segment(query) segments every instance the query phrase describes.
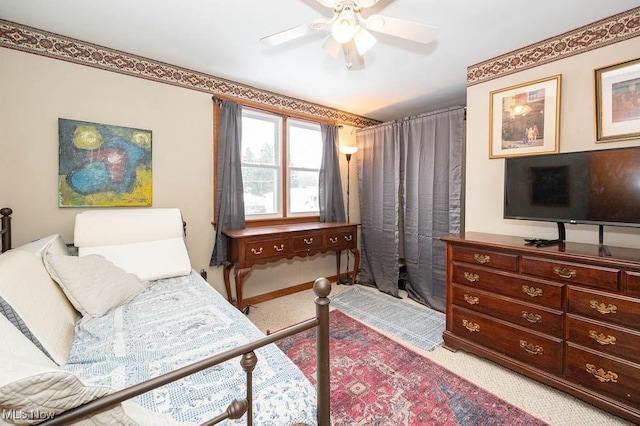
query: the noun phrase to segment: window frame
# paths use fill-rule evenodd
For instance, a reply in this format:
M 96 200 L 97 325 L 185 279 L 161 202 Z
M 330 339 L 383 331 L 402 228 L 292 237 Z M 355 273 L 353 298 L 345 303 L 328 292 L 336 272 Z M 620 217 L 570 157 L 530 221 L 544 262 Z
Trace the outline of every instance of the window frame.
M 288 119 L 292 119 L 309 122 L 311 123 L 337 125 L 336 122 L 328 119 L 324 120 L 323 119 L 294 111 L 286 111 L 281 109 L 269 107 L 261 104 L 229 97 L 214 96 L 213 99 L 213 172 L 213 218 L 212 223 L 216 227 L 216 213 L 217 209 L 216 188 L 216 178 L 217 174 L 216 167 L 218 146 L 220 105 L 217 101 L 223 99 L 232 101 L 241 104 L 243 108 L 253 110 L 260 113 L 276 115 L 282 118 L 282 124 L 283 132 L 281 144 L 282 158 L 283 167 L 281 178 L 283 195 L 281 203 L 282 215 L 275 217 L 253 218 L 245 218 L 245 225 L 247 228 L 261 226 L 315 222 L 319 222 L 320 218 L 319 214 L 306 215 L 304 214 L 289 216 L 287 214 L 288 200 L 288 163 L 287 148 L 288 144 L 287 137 L 287 133 L 284 129 L 288 129 Z

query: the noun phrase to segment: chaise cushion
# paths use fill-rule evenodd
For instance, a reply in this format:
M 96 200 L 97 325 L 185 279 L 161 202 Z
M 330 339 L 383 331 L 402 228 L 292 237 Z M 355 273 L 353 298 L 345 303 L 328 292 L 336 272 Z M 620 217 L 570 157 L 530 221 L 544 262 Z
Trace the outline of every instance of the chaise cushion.
M 78 314 L 60 288 L 51 278 L 47 272 L 41 259 L 31 252 L 23 250 L 10 250 L 0 255 L 0 297 L 4 302 L 4 312 L 12 311 L 8 315 L 13 317 L 15 328 L 27 328 L 33 342 L 37 341 L 55 363 L 59 365 L 64 364 L 68 358 L 74 335 L 74 328 Z
M 110 310 L 127 302 L 146 289 L 146 283 L 133 274 L 128 273 L 100 255 L 90 255 L 81 257 L 47 254 L 44 258 L 44 263 L 52 278 L 58 283 L 73 305 L 84 317 L 100 317 Z

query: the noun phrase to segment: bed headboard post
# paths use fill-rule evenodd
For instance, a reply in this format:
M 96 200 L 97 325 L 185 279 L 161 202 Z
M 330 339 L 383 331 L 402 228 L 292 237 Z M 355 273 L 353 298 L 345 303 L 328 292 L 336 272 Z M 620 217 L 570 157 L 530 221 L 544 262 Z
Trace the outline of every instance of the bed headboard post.
M 11 249 L 11 217 L 10 217 L 13 212 L 11 208 L 6 207 L 1 209 L 0 210 L 0 215 L 2 216 L 0 220 L 1 224 L 1 229 L 0 233 L 2 234 L 1 243 L 1 253 Z
M 317 417 L 319 426 L 330 426 L 330 369 L 329 346 L 329 308 L 330 300 L 328 296 L 331 291 L 331 282 L 325 278 L 318 278 L 314 283 L 314 292 L 317 297 L 315 301 L 316 307 L 316 316 L 319 322 L 317 332 L 316 350 L 317 380 Z

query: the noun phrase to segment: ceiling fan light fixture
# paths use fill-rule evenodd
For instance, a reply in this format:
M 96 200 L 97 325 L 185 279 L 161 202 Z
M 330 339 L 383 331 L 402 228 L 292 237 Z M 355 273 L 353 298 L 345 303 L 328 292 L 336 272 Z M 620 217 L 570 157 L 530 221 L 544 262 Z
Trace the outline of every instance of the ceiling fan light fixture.
M 334 58 L 338 58 L 342 52 L 342 45 L 335 40 L 331 34 L 322 45 L 322 49 Z
M 353 40 L 359 55 L 363 55 L 371 49 L 375 45 L 377 41 L 375 37 L 368 31 L 364 27 L 359 26 L 353 37 Z
M 346 43 L 350 41 L 356 32 L 357 27 L 356 16 L 353 10 L 349 7 L 344 7 L 335 21 L 332 26 L 332 34 L 335 40 L 339 43 Z

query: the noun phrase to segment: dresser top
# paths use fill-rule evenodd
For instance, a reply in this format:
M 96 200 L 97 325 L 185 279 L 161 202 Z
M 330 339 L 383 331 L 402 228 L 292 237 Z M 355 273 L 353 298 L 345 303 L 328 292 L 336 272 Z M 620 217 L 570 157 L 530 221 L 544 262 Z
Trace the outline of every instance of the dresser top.
M 459 235 L 452 235 L 440 238 L 446 242 L 457 243 L 467 245 L 481 245 L 485 247 L 490 246 L 500 249 L 516 250 L 516 251 L 528 254 L 547 254 L 556 257 L 569 257 L 582 260 L 620 262 L 625 263 L 640 264 L 640 249 L 629 248 L 610 246 L 606 245 L 602 248 L 597 244 L 591 244 L 568 242 L 537 247 L 535 245 L 526 243 L 522 237 L 474 232 L 467 232 Z M 609 255 L 604 247 L 608 248 Z
M 359 223 L 339 222 L 312 222 L 308 223 L 300 223 L 292 224 L 251 227 L 243 229 L 223 231 L 224 234 L 231 238 L 242 238 L 251 236 L 266 235 L 303 231 L 319 231 L 336 228 L 347 227 L 356 227 Z

